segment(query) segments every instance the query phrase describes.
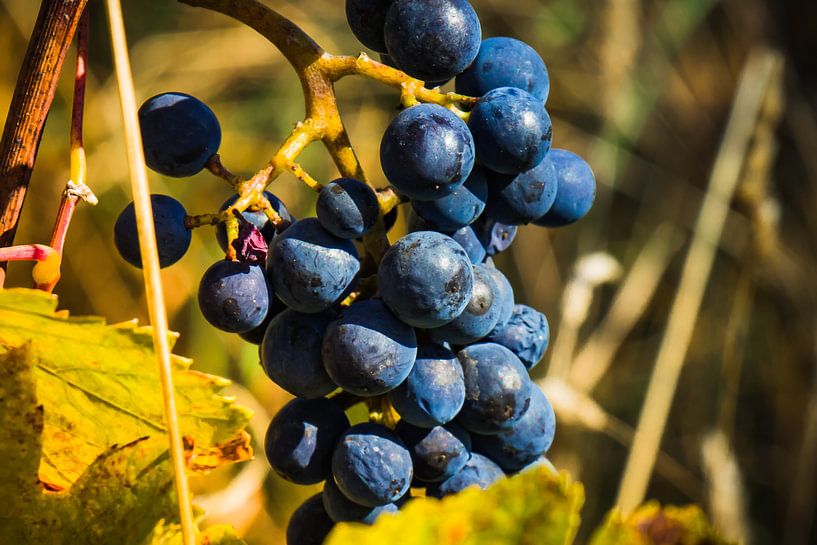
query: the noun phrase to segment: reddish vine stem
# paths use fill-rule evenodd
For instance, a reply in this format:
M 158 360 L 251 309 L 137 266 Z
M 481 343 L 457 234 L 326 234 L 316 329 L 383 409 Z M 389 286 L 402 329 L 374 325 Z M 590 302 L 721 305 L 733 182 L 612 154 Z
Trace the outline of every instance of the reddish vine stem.
M 9 246 L 13 241 L 48 112 L 52 103 L 64 60 L 87 0 L 43 0 L 28 46 L 18 78 L 0 144 L 0 247 Z M 6 262 L 0 263 L 0 286 L 4 283 Z
M 86 9 L 81 18 L 77 32 L 77 56 L 70 135 L 71 173 L 71 181 L 75 184 L 84 184 L 87 176 L 87 168 L 83 143 L 83 123 L 88 56 L 89 15 Z M 69 186 L 63 193 L 57 218 L 51 238 L 50 246 L 61 255 L 63 251 L 66 235 L 77 203 L 82 197 Z

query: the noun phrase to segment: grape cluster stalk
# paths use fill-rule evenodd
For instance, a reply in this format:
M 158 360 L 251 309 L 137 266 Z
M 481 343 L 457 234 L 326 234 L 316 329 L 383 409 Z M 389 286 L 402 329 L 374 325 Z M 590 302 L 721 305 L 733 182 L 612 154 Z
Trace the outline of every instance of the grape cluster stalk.
M 552 124 L 546 108 L 550 80 L 544 61 L 530 46 L 511 37 L 483 38 L 479 18 L 468 0 L 346 0 L 348 26 L 361 43 L 381 54 L 381 63 L 364 54 L 354 57 L 329 55 L 290 21 L 254 0 L 188 0 L 189 4 L 224 12 L 252 26 L 281 49 L 303 82 L 307 114 L 261 171 L 246 180 L 230 172 L 220 161 L 221 128 L 215 112 L 193 96 L 169 91 L 147 99 L 138 111 L 147 166 L 171 177 L 188 177 L 205 169 L 230 183 L 236 192 L 215 213 L 192 216 L 170 195 L 151 196 L 161 266 L 171 266 L 188 251 L 192 228 L 214 224 L 216 239 L 226 256 L 205 270 L 198 289 L 198 305 L 209 324 L 259 346 L 260 365 L 273 382 L 294 396 L 271 421 L 263 445 L 271 467 L 286 480 L 305 485 L 324 483 L 323 491 L 305 502 L 292 516 L 286 535 L 289 545 L 320 544 L 336 522 L 372 523 L 382 514 L 396 512 L 416 494 L 441 498 L 471 486 L 485 487 L 505 476 L 542 463 L 555 435 L 555 416 L 549 401 L 528 375 L 545 354 L 549 339 L 548 321 L 542 313 L 516 301 L 511 283 L 493 263 L 493 256 L 510 248 L 519 226 L 564 227 L 587 215 L 595 197 L 594 173 L 583 159 L 570 151 L 552 148 Z M 360 75 L 399 88 L 402 107 L 382 136 L 379 159 L 390 186 L 377 190 L 365 179 L 340 118 L 332 84 L 346 75 Z M 316 217 L 298 219 L 267 187 L 286 170 L 317 192 Z M 314 141 L 322 141 L 338 166 L 340 177 L 327 183 L 314 179 L 296 161 L 298 154 Z M 114 226 L 115 244 L 125 261 L 141 267 L 133 205 L 124 209 Z M 370 421 L 352 424 L 345 412 L 356 403 L 367 403 Z M 402 212 L 410 231 L 390 245 L 388 234 Z M 443 94 L 437 87 L 453 79 L 456 92 Z

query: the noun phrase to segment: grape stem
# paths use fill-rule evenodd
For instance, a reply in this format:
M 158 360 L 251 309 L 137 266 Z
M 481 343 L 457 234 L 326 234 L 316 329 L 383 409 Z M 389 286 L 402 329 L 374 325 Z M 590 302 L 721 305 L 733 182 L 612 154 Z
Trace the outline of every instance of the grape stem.
M 32 274 L 35 284 L 38 289 L 46 289 L 47 286 L 53 286 L 58 281 L 60 274 L 61 255 L 51 247 L 43 244 L 27 244 L 0 248 L 0 260 L 5 262 L 12 261 L 36 261 Z
M 35 287 L 51 293 L 60 277 L 60 264 L 68 229 L 78 202 L 82 200 L 93 205 L 97 204 L 97 199 L 87 184 L 87 163 L 83 140 L 83 124 L 88 55 L 89 17 L 86 9 L 81 16 L 76 35 L 77 41 L 77 55 L 75 71 L 73 99 L 70 133 L 70 177 L 62 194 L 60 205 L 49 245 L 61 259 L 52 262 L 56 263 L 56 270 L 50 271 L 43 265 L 34 265 Z
M 271 212 L 272 207 L 263 194 L 266 187 L 287 169 L 316 192 L 322 185 L 304 171 L 296 162 L 297 155 L 312 142 L 322 141 L 342 176 L 355 178 L 368 183 L 350 141 L 339 111 L 333 84 L 341 78 L 352 75 L 362 76 L 398 89 L 403 106 L 410 106 L 420 102 L 433 103 L 446 107 L 465 120 L 469 117 L 467 109 L 476 102 L 476 98 L 426 88 L 424 82 L 410 76 L 399 70 L 373 60 L 364 53 L 357 56 L 333 55 L 326 52 L 308 35 L 290 20 L 257 0 L 180 0 L 183 4 L 212 10 L 233 18 L 257 31 L 279 49 L 295 71 L 302 85 L 305 102 L 306 118 L 296 125 L 290 135 L 266 166 L 245 182 L 232 176 L 228 178 L 214 165 L 208 164 L 208 169 L 232 183 L 239 198 L 233 205 L 219 214 L 219 221 L 231 221 L 235 210 L 242 212 L 248 207 L 254 205 Z M 364 237 L 364 247 L 376 265 L 389 247 L 382 216 L 402 200 L 392 188 L 390 195 L 379 196 L 381 214 L 373 229 Z M 229 248 L 234 237 L 228 224 Z M 198 221 L 189 221 L 191 227 L 198 226 Z
M 222 164 L 220 155 L 216 153 L 208 160 L 205 166 L 206 169 L 214 175 L 226 181 L 232 186 L 234 186 L 241 181 L 240 177 L 234 174 Z

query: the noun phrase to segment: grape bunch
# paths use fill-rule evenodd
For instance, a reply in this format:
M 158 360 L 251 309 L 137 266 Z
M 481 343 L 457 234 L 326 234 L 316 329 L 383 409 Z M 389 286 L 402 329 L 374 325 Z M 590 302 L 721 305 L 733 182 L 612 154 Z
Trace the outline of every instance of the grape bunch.
M 381 166 L 407 217 L 408 233 L 394 242 L 374 263 L 361 238 L 396 224 L 397 206 L 384 206 L 376 190 L 363 181 L 345 176 L 319 187 L 315 217 L 296 219 L 276 196 L 265 191 L 264 205 L 253 205 L 238 215 L 239 233 L 230 233 L 223 222 L 216 222 L 216 240 L 231 259 L 216 261 L 203 275 L 197 292 L 200 310 L 210 325 L 259 345 L 260 364 L 270 380 L 294 396 L 271 421 L 264 441 L 270 466 L 285 479 L 305 486 L 323 482 L 323 490 L 296 509 L 286 533 L 289 545 L 320 543 L 337 521 L 373 522 L 380 514 L 397 511 L 415 492 L 441 498 L 473 485 L 484 488 L 501 477 L 543 462 L 555 434 L 555 417 L 551 404 L 528 374 L 542 358 L 549 341 L 548 321 L 540 311 L 516 302 L 510 282 L 493 263 L 493 256 L 509 248 L 520 225 L 562 227 L 586 216 L 595 197 L 595 177 L 585 160 L 567 150 L 551 149 L 552 123 L 545 107 L 550 81 L 543 59 L 527 44 L 509 37 L 482 38 L 479 18 L 467 0 L 346 0 L 346 16 L 352 32 L 366 46 L 382 54 L 383 62 L 433 86 L 453 79 L 457 93 L 478 98 L 467 112 L 431 103 L 416 103 L 399 112 L 384 132 L 380 149 Z M 146 161 L 150 168 L 167 176 L 186 177 L 206 168 L 221 144 L 220 126 L 213 112 L 198 99 L 181 93 L 164 93 L 147 100 L 139 111 Z M 167 195 L 153 195 L 152 202 L 161 266 L 180 260 L 191 242 L 185 207 Z M 124 260 L 141 267 L 133 205 L 128 206 L 115 223 L 115 243 Z M 352 425 L 345 411 L 359 401 L 369 405 L 370 421 Z M 234 194 L 219 209 L 225 211 L 243 197 Z

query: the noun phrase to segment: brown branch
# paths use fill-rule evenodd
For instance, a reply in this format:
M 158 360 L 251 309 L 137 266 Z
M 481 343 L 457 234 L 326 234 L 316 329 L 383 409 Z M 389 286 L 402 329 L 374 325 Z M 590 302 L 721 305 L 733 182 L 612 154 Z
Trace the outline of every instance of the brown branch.
M 41 137 L 65 57 L 87 0 L 43 0 L 18 78 L 0 144 L 0 247 L 12 245 Z M 1 262 L 0 267 L 0 287 L 4 281 L 6 262 Z

